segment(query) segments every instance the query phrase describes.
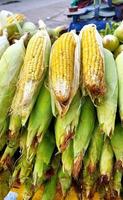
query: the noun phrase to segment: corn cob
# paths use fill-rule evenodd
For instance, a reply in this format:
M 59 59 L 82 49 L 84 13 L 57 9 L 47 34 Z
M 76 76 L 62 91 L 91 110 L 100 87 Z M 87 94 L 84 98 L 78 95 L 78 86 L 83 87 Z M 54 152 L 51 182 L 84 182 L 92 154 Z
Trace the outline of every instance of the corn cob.
M 116 66 L 113 56 L 111 52 L 105 49 L 104 51 L 105 59 L 105 77 L 107 86 L 107 90 L 103 100 L 102 99 L 102 103 L 98 106 L 97 107 L 97 113 L 100 126 L 102 130 L 106 135 L 111 137 L 114 130 L 116 114 L 117 109 L 118 91 L 118 82 Z
M 14 44 L 7 48 L 7 49 L 4 53 L 0 61 L 0 73 L 1 77 L 0 82 L 0 109 L 1 113 L 0 118 L 0 136 L 2 131 L 4 122 L 8 114 L 13 97 L 15 92 L 17 79 L 18 79 L 18 75 L 20 71 L 21 66 L 22 66 L 25 54 L 25 51 L 24 42 L 22 38 Z
M 5 51 L 9 46 L 9 42 L 6 35 L 2 35 L 1 37 L 0 35 L 0 60 L 2 56 Z
M 72 177 L 67 173 L 68 172 L 64 170 L 62 166 L 60 170 L 59 169 L 59 174 L 58 175 L 60 184 L 62 191 L 63 196 L 64 198 L 67 194 L 71 186 L 72 182 Z
M 93 104 L 89 98 L 90 97 L 86 97 L 81 109 L 80 119 L 79 122 L 76 132 L 74 140 L 74 162 L 73 175 L 76 179 L 78 176 L 81 168 L 82 162 L 83 157 L 87 149 L 93 132 L 95 121 L 95 112 Z M 89 125 L 88 123 L 89 121 Z
M 54 43 L 51 50 L 50 61 L 49 76 L 50 88 L 52 100 L 52 106 L 53 114 L 56 115 L 55 106 L 56 105 L 59 114 L 62 116 L 68 111 L 70 104 L 73 98 L 76 93 L 79 86 L 80 63 L 80 50 L 79 39 L 77 35 L 72 31 L 71 32 L 62 34 Z
M 101 184 L 105 184 L 104 185 L 108 184 L 111 179 L 113 167 L 113 158 L 114 156 L 111 144 L 110 145 L 110 140 L 107 138 L 104 143 L 102 150 L 100 162 L 100 176 L 101 174 L 100 180 Z
M 68 146 L 70 141 L 74 136 L 78 124 L 79 118 L 81 107 L 81 99 L 80 92 L 78 91 L 73 100 L 67 113 L 62 117 L 59 115 L 56 120 L 55 129 L 56 144 L 59 152 L 63 152 L 67 147 Z
M 89 94 L 93 102 L 98 103 L 104 95 L 106 90 L 105 80 L 104 69 L 104 61 L 103 48 L 101 36 L 99 34 L 96 29 L 96 26 L 93 24 L 89 24 L 91 25 L 87 25 L 81 30 L 80 35 L 81 42 L 82 60 L 82 73 L 81 79 L 82 87 L 84 95 Z
M 17 21 L 17 22 L 21 23 L 24 22 L 25 18 L 26 18 L 23 14 L 17 13 L 16 14 L 8 16 L 7 19 L 7 25 L 11 24 Z
M 1 24 L 2 22 L 2 28 L 3 32 L 5 29 L 7 32 L 9 41 L 16 36 L 18 36 L 20 39 L 20 35 L 21 36 L 23 35 L 22 26 L 25 20 L 25 16 L 21 14 L 14 14 L 13 16 L 13 13 L 8 12 L 9 16 L 6 17 L 4 14 L 3 12 L 3 14 Z
M 32 110 L 34 104 L 36 100 L 38 94 L 48 66 L 49 54 L 51 45 L 50 41 L 46 28 L 43 23 L 41 30 L 37 31 L 37 32 L 30 40 L 28 44 L 24 61 L 24 64 L 21 73 L 18 83 L 18 85 L 14 99 L 12 105 L 12 112 L 15 114 L 19 115 L 21 119 L 21 124 L 24 126 Z
M 120 124 L 117 124 L 115 128 L 114 133 L 111 139 L 111 143 L 116 159 L 116 168 L 120 170 L 122 170 L 123 168 L 123 129 Z
M 41 88 L 35 105 L 33 109 L 29 119 L 28 130 L 27 140 L 26 144 L 27 148 L 27 156 L 28 160 L 30 156 L 30 149 L 32 145 L 36 150 L 36 147 L 41 141 L 43 137 L 46 132 L 51 121 L 53 114 L 52 116 L 51 99 L 50 94 L 44 83 L 44 84 Z
M 53 153 L 55 146 L 55 142 L 53 133 L 51 133 L 48 131 L 46 135 L 44 137 L 42 141 L 39 145 L 37 150 L 35 164 L 33 173 L 34 185 L 37 185 L 40 181 L 40 180 L 43 176 L 47 169 L 51 159 L 51 157 Z
M 120 115 L 121 123 L 123 123 L 123 103 L 122 105 L 123 99 L 123 78 L 122 80 L 123 74 L 123 66 L 122 68 L 123 64 L 123 52 L 122 52 L 117 56 L 116 61 L 116 63 L 118 75 L 118 84 L 119 92 L 118 90 L 119 94 L 118 92 L 119 97 L 118 95 L 118 101 L 119 111 Z

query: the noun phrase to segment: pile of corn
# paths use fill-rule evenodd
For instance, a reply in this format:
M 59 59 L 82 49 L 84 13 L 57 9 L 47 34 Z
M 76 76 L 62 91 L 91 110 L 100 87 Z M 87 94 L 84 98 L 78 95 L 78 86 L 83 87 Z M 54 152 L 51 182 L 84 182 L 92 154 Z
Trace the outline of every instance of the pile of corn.
M 123 130 L 122 126 L 123 122 L 123 53 L 120 53 L 115 60 L 111 52 L 103 48 L 102 38 L 98 32 L 95 25 L 91 24 L 83 27 L 78 36 L 74 31 L 61 34 L 61 30 L 64 32 L 64 27 L 59 27 L 50 31 L 40 19 L 39 24 L 39 28 L 25 30 L 16 38 L 16 31 L 18 27 L 16 23 L 14 24 L 16 28 L 9 38 L 8 27 L 13 26 L 13 20 L 8 19 L 9 25 L 4 26 L 0 38 L 0 141 L 0 200 L 3 200 L 12 187 L 18 187 L 22 184 L 24 185 L 23 200 L 30 200 L 43 183 L 44 189 L 42 200 L 53 200 L 57 190 L 61 191 L 62 195 L 61 199 L 65 198 L 72 185 L 77 189 L 78 199 L 89 200 L 93 198 L 95 192 L 99 193 L 100 199 L 115 200 L 121 198 L 122 191 L 123 155 Z M 23 16 L 20 18 L 15 15 L 15 21 L 24 20 Z M 24 33 L 29 32 L 30 34 Z

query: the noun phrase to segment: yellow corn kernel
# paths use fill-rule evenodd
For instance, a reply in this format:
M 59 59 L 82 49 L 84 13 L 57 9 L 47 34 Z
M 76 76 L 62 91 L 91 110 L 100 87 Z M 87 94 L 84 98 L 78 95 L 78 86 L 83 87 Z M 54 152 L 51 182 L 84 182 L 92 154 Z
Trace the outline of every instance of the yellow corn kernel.
M 22 125 L 26 125 L 25 124 L 30 114 L 34 104 L 43 80 L 46 73 L 47 67 L 48 67 L 49 59 L 50 46 L 51 46 L 50 40 L 46 30 L 45 29 L 40 31 L 38 31 L 30 40 L 27 47 L 26 54 L 24 59 L 24 63 L 21 71 L 17 87 L 16 93 L 13 100 L 11 108 L 12 108 L 13 114 L 18 115 L 19 115 L 22 121 Z
M 72 83 L 74 75 L 74 66 L 75 52 L 76 42 L 74 37 L 72 33 L 65 33 L 59 38 L 57 40 L 54 44 L 52 49 L 50 63 L 51 74 L 51 78 L 52 88 L 55 94 L 57 100 L 58 100 L 62 103 L 66 102 L 69 100 L 71 91 Z
M 12 15 L 8 17 L 7 18 L 7 23 L 8 25 L 14 23 L 15 21 L 16 19 L 16 21 L 21 23 L 22 22 L 25 20 L 25 16 L 22 14 L 18 13 L 13 15 Z
M 96 26 L 91 24 L 92 25 L 88 25 L 83 28 L 80 34 L 82 34 L 81 39 L 82 60 L 82 75 L 83 89 L 91 96 L 92 100 L 97 100 L 97 99 L 105 94 L 106 87 L 105 85 L 104 66 L 104 60 L 102 42 L 100 36 L 96 29 Z

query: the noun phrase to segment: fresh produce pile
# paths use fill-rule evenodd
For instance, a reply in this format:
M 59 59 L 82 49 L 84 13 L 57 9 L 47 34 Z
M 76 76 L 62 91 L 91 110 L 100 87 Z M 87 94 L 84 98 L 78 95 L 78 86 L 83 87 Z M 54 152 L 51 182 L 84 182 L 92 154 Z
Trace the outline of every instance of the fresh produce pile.
M 95 192 L 99 193 L 101 199 L 121 199 L 122 191 L 123 155 L 123 130 L 122 126 L 123 122 L 123 52 L 120 52 L 115 60 L 113 53 L 103 47 L 104 41 L 96 29 L 96 26 L 92 24 L 84 26 L 78 36 L 75 31 L 65 32 L 65 27 L 61 26 L 54 29 L 50 29 L 45 25 L 43 21 L 39 20 L 39 28 L 31 22 L 27 22 L 24 15 L 7 13 L 3 12 L 0 16 L 1 24 L 0 49 L 0 200 L 4 199 L 11 187 L 19 187 L 22 183 L 25 187 L 23 195 L 24 200 L 32 199 L 33 196 L 43 183 L 44 189 L 42 200 L 54 200 L 57 189 L 61 190 L 64 199 L 72 184 L 78 190 L 78 198 L 87 200 L 92 198 Z M 122 25 L 122 22 L 115 31 L 115 35 L 118 37 L 117 44 L 123 40 L 118 35 Z

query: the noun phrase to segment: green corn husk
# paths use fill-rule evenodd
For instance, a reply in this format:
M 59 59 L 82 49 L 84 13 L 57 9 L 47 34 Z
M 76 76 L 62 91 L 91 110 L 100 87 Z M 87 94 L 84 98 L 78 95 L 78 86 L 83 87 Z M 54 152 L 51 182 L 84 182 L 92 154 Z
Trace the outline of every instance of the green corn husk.
M 114 133 L 111 139 L 111 143 L 116 159 L 116 168 L 121 170 L 122 168 L 123 170 L 123 129 L 120 124 L 117 124 L 115 128 Z
M 30 174 L 32 171 L 33 169 L 33 165 L 32 161 L 31 163 L 26 160 L 26 156 L 23 155 L 23 160 L 22 160 L 20 172 L 19 177 L 20 183 L 23 184 Z
M 12 176 L 10 182 L 10 186 L 11 188 L 15 186 L 13 185 L 15 185 L 19 184 L 20 186 L 20 181 L 19 177 L 21 168 L 22 160 L 23 159 L 22 156 L 20 160 L 19 158 L 19 162 L 18 160 L 17 165 L 15 165 L 14 170 L 12 174 Z
M 69 141 L 73 138 L 78 124 L 81 107 L 81 96 L 79 90 L 78 92 L 74 98 L 72 102 L 68 111 L 63 117 L 59 116 L 57 118 L 55 126 L 55 130 L 56 144 L 59 151 L 59 152 L 63 152 L 69 143 Z
M 59 171 L 58 178 L 59 176 L 59 180 L 61 187 L 63 196 L 64 198 L 67 194 L 71 186 L 72 182 L 72 178 L 63 168 L 63 166 Z
M 82 197 L 84 198 L 81 198 L 86 200 L 92 198 L 93 198 L 95 192 L 97 188 L 96 187 L 96 182 L 98 178 L 99 172 L 98 173 L 98 168 L 95 168 L 95 171 L 92 173 L 91 174 L 88 168 L 89 163 L 90 161 L 90 157 L 92 157 L 93 153 L 91 156 L 89 153 L 88 151 L 84 158 L 83 163 L 84 167 L 82 173 L 83 177 L 82 175 Z
M 27 133 L 27 129 L 26 129 L 24 130 L 23 131 L 19 141 L 20 143 L 21 156 L 20 157 L 17 163 L 17 167 L 16 165 L 15 169 L 13 173 L 12 180 L 13 183 L 17 181 L 15 180 L 19 181 L 19 183 L 23 184 L 26 180 L 32 171 L 33 170 L 34 160 L 36 152 L 34 148 L 30 148 L 31 156 L 30 160 L 27 160 L 27 152 L 26 145 Z
M 35 188 L 32 183 L 32 177 L 31 176 L 29 177 L 28 178 L 25 182 L 24 185 L 23 200 L 31 200 L 34 195 L 36 191 Z
M 95 121 L 96 116 L 94 106 L 89 97 L 86 97 L 83 105 L 81 110 L 80 119 L 76 132 L 74 140 L 74 163 L 73 174 L 74 178 L 77 178 L 81 168 L 82 160 L 87 149 L 93 132 Z
M 52 162 L 52 166 L 54 173 L 53 177 L 52 175 L 50 179 L 51 180 L 49 180 L 46 182 L 42 198 L 40 199 L 45 200 L 53 200 L 55 196 L 56 192 L 57 183 L 58 179 L 58 171 L 60 163 L 60 156 L 56 156 L 53 160 Z
M 9 130 L 9 139 L 11 142 L 15 142 L 20 132 L 21 125 L 21 121 L 19 116 L 17 115 L 12 114 L 10 117 Z
M 38 98 L 30 116 L 28 127 L 28 132 L 26 145 L 27 147 L 27 156 L 30 155 L 30 151 L 31 145 L 35 144 L 35 147 L 40 143 L 49 126 L 53 115 L 52 116 L 51 99 L 50 94 L 47 88 L 46 88 L 44 84 L 40 90 L 40 92 Z
M 11 180 L 11 174 L 9 170 L 4 170 L 0 172 L 0 200 L 3 200 L 6 195 L 7 195 L 10 190 L 9 183 L 10 178 Z
M 111 144 L 110 145 L 110 141 L 107 137 L 106 139 L 103 146 L 100 160 L 100 180 L 101 184 L 108 184 L 111 179 L 113 168 L 113 163 L 114 165 L 113 160 L 114 156 Z
M 116 63 L 118 75 L 118 93 L 119 91 L 118 96 L 118 101 L 119 111 L 120 115 L 121 123 L 123 123 L 123 77 L 122 79 L 123 75 L 123 52 L 122 52 L 117 56 L 116 61 Z
M 2 35 L 4 36 L 0 36 L 0 60 L 2 56 L 5 51 L 9 46 L 9 42 L 6 35 Z
M 107 88 L 107 90 L 103 100 L 99 106 L 97 106 L 97 113 L 99 122 L 101 129 L 106 135 L 111 137 L 113 133 L 115 124 L 116 113 L 117 109 L 118 91 L 118 81 L 116 65 L 114 60 L 113 55 L 109 50 L 105 49 L 104 48 L 105 64 L 105 76 Z
M 0 61 L 0 73 L 1 77 L 0 82 L 0 108 L 1 112 L 0 119 L 0 134 L 2 130 L 4 125 L 3 125 L 9 111 L 15 91 L 16 87 L 16 84 L 20 70 L 21 66 L 22 66 L 25 54 L 25 50 L 24 43 L 23 39 L 20 39 L 19 41 L 7 48 L 7 49 L 4 53 Z
M 45 135 L 42 141 L 38 146 L 38 149 L 37 150 L 35 162 L 33 174 L 34 185 L 37 185 L 39 183 L 47 169 L 50 163 L 51 158 L 55 147 L 55 139 L 53 133 L 52 134 L 49 130 Z
M 102 149 L 103 143 L 103 135 L 100 130 L 98 125 L 97 125 L 94 130 L 92 139 L 91 140 L 87 153 L 85 156 L 84 160 L 83 179 L 83 183 L 82 185 L 84 197 L 85 199 L 91 197 L 93 197 L 95 190 L 96 182 L 98 178 L 99 173 L 98 170 L 98 166 Z
M 62 154 L 62 160 L 63 170 L 67 172 L 69 175 L 70 177 L 72 175 L 73 165 L 74 158 L 73 145 L 73 141 L 71 140 L 68 146 Z
M 15 141 L 17 142 L 12 146 L 8 144 L 0 160 L 0 166 L 5 169 L 7 168 L 11 168 L 11 165 L 13 168 L 12 163 L 12 158 L 14 155 L 19 146 L 19 141 Z
M 94 130 L 92 139 L 91 140 L 90 145 L 88 151 L 89 156 L 88 160 L 87 169 L 88 167 L 88 172 L 91 174 L 95 172 L 97 168 L 97 166 L 99 162 L 102 149 L 103 145 L 103 140 L 104 138 L 102 132 L 100 130 L 98 125 L 97 125 Z
M 121 171 L 117 170 L 116 170 L 114 174 L 113 183 L 113 192 L 112 190 L 113 195 L 117 200 L 118 196 L 119 198 L 121 194 L 122 183 L 121 185 L 122 175 L 123 175 Z
M 34 161 L 33 159 L 32 162 L 30 162 L 27 160 L 26 159 L 26 153 L 25 151 L 19 159 L 16 166 L 15 165 L 14 171 L 12 175 L 11 182 L 10 184 L 12 185 L 21 184 L 25 183 L 25 182 L 28 178 L 33 169 Z
M 3 148 L 7 142 L 7 134 L 6 133 L 8 129 L 9 121 L 7 118 L 4 122 L 4 125 L 1 133 L 0 144 L 0 150 L 1 152 Z

